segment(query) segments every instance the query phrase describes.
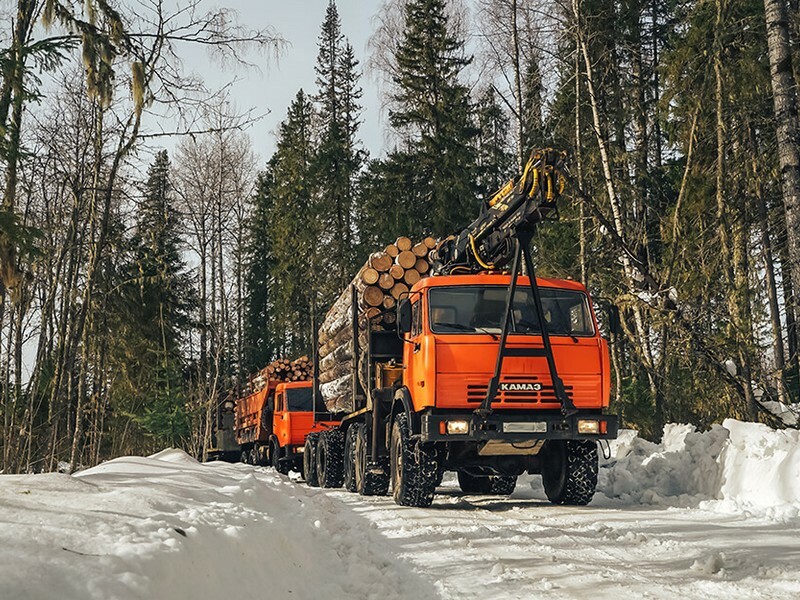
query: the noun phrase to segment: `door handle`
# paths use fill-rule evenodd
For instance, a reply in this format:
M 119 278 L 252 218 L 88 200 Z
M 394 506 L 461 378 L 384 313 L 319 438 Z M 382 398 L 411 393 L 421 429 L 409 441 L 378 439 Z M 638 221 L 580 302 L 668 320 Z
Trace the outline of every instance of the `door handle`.
M 417 353 L 419 350 L 420 352 L 421 347 L 420 343 L 414 343 L 414 353 Z

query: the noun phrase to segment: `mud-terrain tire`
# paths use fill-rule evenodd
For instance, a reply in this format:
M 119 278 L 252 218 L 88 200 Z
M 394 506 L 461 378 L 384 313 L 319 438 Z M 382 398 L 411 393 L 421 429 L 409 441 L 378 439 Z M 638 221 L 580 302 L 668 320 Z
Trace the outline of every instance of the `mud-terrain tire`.
M 358 488 L 356 484 L 356 454 L 355 454 L 357 430 L 358 424 L 349 426 L 345 434 L 344 455 L 344 464 L 343 485 L 346 490 L 350 492 L 356 492 Z
M 308 434 L 305 443 L 303 457 L 303 476 L 307 485 L 311 487 L 319 487 L 316 462 L 316 448 L 318 441 L 318 434 Z
M 380 468 L 379 472 L 369 469 L 368 458 L 369 441 L 367 437 L 367 428 L 363 423 L 352 426 L 356 428 L 355 437 L 355 481 L 356 491 L 362 496 L 384 496 L 388 494 L 390 480 L 388 470 L 388 462 L 384 457 L 380 457 L 377 462 Z
M 282 461 L 283 451 L 279 445 L 274 440 L 271 444 L 270 456 L 272 465 L 277 472 L 284 475 L 288 474 L 290 470 L 290 463 L 287 461 Z
M 457 473 L 457 477 L 460 489 L 465 493 L 474 494 L 487 494 L 491 493 L 492 483 L 489 476 L 474 476 L 463 470 L 459 470 Z
M 344 444 L 343 436 L 341 431 L 337 429 L 332 429 L 321 432 L 316 451 L 317 477 L 320 487 L 327 488 L 338 488 L 342 486 L 343 480 Z
M 433 500 L 438 474 L 436 461 L 432 453 L 420 447 L 410 439 L 410 435 L 407 417 L 406 413 L 399 413 L 395 418 L 392 430 L 390 453 L 390 470 L 392 478 L 392 490 L 395 503 L 402 506 L 419 507 L 429 507 Z
M 545 458 L 542 470 L 542 479 L 545 492 L 549 500 L 554 504 L 567 505 L 586 505 L 592 500 L 597 486 L 598 466 L 597 444 L 593 441 L 559 440 L 549 440 L 545 447 Z
M 244 464 L 249 464 L 249 451 L 247 450 L 242 450 L 241 452 L 240 461 L 238 461 Z
M 493 476 L 490 478 L 491 482 L 491 487 L 490 492 L 491 494 L 508 496 L 512 494 L 515 489 L 517 481 L 517 476 Z

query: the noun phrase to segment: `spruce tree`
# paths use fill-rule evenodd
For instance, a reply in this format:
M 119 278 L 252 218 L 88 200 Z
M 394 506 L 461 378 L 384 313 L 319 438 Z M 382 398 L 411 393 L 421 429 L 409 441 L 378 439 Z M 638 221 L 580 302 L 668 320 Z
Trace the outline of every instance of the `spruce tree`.
M 353 221 L 355 179 L 363 161 L 363 152 L 358 148 L 357 135 L 360 96 L 358 65 L 351 46 L 346 43 L 341 33 L 340 21 L 335 3 L 331 0 L 328 6 L 319 41 L 319 51 L 316 68 L 318 92 L 314 98 L 317 106 L 320 132 L 319 147 L 314 161 L 315 201 L 319 213 L 325 225 L 324 236 L 319 242 L 326 248 L 323 288 L 331 292 L 342 288 L 351 278 L 356 266 L 356 243 Z
M 148 171 L 148 177 L 143 186 L 143 195 L 136 214 L 134 235 L 126 245 L 128 258 L 123 265 L 119 283 L 110 294 L 107 319 L 114 332 L 115 343 L 110 344 L 110 361 L 120 372 L 114 401 L 118 411 L 128 412 L 145 431 L 159 443 L 178 444 L 188 435 L 188 416 L 185 394 L 183 346 L 185 333 L 190 327 L 195 294 L 182 254 L 178 215 L 173 204 L 168 153 L 164 150 L 157 154 Z
M 272 161 L 265 170 L 259 174 L 253 201 L 253 211 L 248 223 L 248 234 L 246 247 L 245 282 L 246 289 L 245 300 L 245 323 L 244 364 L 245 370 L 251 372 L 261 368 L 274 358 L 276 346 L 275 334 L 271 326 L 271 307 L 276 283 L 273 277 L 274 261 L 270 233 L 270 216 L 273 210 L 272 190 L 274 185 Z
M 514 157 L 510 150 L 510 120 L 500 104 L 494 88 L 490 87 L 485 89 L 479 98 L 476 107 L 479 135 L 477 139 L 478 177 L 477 183 L 480 195 L 484 200 L 488 200 L 515 172 Z
M 465 224 L 478 210 L 475 182 L 475 154 L 472 142 L 477 132 L 470 120 L 471 107 L 468 88 L 460 81 L 461 72 L 472 61 L 464 53 L 464 42 L 452 33 L 443 0 L 410 0 L 404 8 L 404 29 L 396 57 L 397 73 L 394 79 L 396 90 L 392 97 L 394 106 L 389 115 L 390 122 L 408 141 L 408 151 L 413 157 L 414 168 L 428 181 L 426 207 L 415 216 L 435 235 L 444 235 Z
M 314 112 L 310 99 L 301 89 L 289 108 L 287 116 L 280 126 L 277 148 L 271 162 L 273 179 L 270 189 L 271 196 L 268 233 L 273 261 L 271 269 L 275 283 L 271 307 L 273 316 L 271 320 L 275 335 L 283 341 L 279 353 L 293 355 L 309 353 L 311 344 L 311 315 L 318 303 L 319 275 L 323 268 L 324 247 L 320 243 L 325 226 L 314 202 L 313 162 L 315 153 L 313 136 Z

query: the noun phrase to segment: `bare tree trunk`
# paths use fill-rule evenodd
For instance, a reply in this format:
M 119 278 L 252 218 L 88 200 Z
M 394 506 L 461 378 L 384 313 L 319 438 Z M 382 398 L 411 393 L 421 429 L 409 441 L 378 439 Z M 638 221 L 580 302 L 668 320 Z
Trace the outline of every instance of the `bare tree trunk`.
M 768 48 L 777 136 L 778 155 L 781 172 L 782 192 L 785 212 L 787 239 L 787 253 L 793 296 L 787 299 L 796 316 L 798 304 L 797 292 L 800 285 L 800 146 L 797 102 L 790 44 L 789 25 L 785 0 L 764 0 Z M 800 346 L 800 333 L 796 332 L 795 345 Z

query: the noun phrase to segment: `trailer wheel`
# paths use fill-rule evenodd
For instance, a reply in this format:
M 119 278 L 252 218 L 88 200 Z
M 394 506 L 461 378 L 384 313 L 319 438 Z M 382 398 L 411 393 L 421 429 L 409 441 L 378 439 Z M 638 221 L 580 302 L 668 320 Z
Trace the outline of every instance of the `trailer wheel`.
M 356 491 L 362 496 L 382 496 L 387 495 L 389 487 L 389 477 L 385 457 L 379 457 L 371 469 L 368 463 L 368 451 L 369 441 L 367 437 L 367 428 L 363 423 L 351 426 L 356 428 L 355 436 L 355 481 Z
M 597 485 L 598 467 L 597 445 L 594 441 L 558 440 L 547 441 L 545 448 L 546 453 L 542 471 L 542 476 L 545 492 L 549 500 L 555 504 L 568 505 L 586 505 L 592 500 Z
M 457 477 L 460 489 L 465 493 L 476 494 L 487 494 L 491 493 L 492 483 L 490 476 L 478 476 L 472 475 L 465 471 L 459 470 L 457 473 Z
M 433 500 L 438 474 L 438 468 L 435 460 L 431 454 L 410 440 L 408 421 L 405 413 L 401 412 L 396 416 L 392 430 L 390 456 L 393 496 L 396 503 L 403 506 L 422 507 L 430 506 Z
M 303 456 L 303 476 L 307 484 L 311 487 L 318 487 L 319 485 L 316 469 L 316 458 L 317 434 L 309 434 L 306 438 Z
M 278 473 L 285 475 L 289 474 L 290 467 L 289 462 L 281 460 L 283 453 L 281 447 L 273 440 L 270 445 L 270 452 L 271 464 Z
M 348 427 L 345 435 L 344 454 L 344 469 L 343 484 L 346 490 L 350 492 L 356 492 L 358 488 L 356 482 L 356 456 L 355 451 L 356 447 L 357 427 L 355 424 Z
M 338 488 L 342 486 L 343 478 L 344 442 L 342 432 L 337 429 L 329 429 L 321 433 L 316 450 L 317 477 L 320 486 L 324 488 Z

